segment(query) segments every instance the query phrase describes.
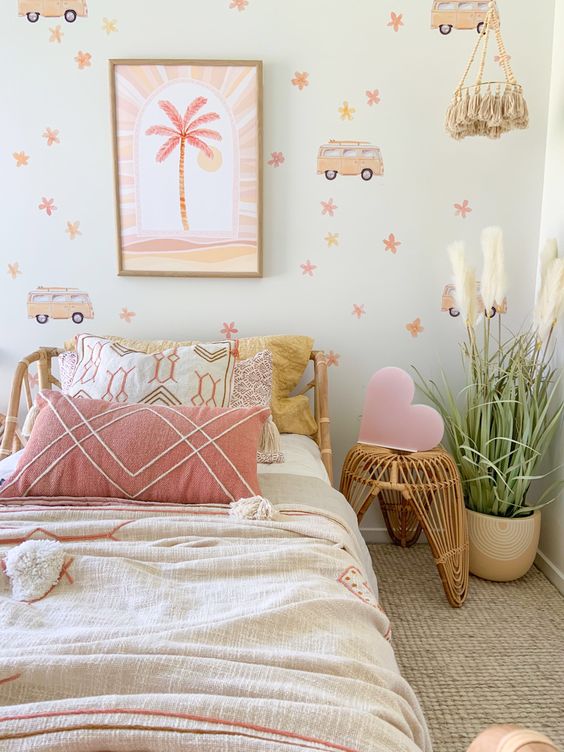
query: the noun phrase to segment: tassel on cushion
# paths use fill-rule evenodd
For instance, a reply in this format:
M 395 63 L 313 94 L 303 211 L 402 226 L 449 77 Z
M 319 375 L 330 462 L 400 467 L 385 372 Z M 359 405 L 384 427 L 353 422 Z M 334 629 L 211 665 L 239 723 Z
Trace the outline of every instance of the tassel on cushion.
M 12 595 L 15 600 L 31 602 L 40 599 L 49 592 L 59 580 L 64 563 L 65 554 L 60 542 L 48 540 L 28 540 L 10 550 L 6 556 L 4 562 L 5 571 L 12 583 Z
M 274 518 L 274 508 L 270 501 L 260 496 L 245 498 L 231 503 L 229 513 L 230 516 L 241 519 L 264 520 L 270 520 Z
M 283 463 L 285 460 L 284 455 L 281 450 L 280 434 L 276 425 L 270 415 L 263 428 L 257 453 L 257 461 L 264 464 Z
M 22 430 L 22 434 L 25 439 L 29 438 L 31 434 L 36 420 L 40 412 L 40 408 L 34 404 L 29 410 L 23 425 Z

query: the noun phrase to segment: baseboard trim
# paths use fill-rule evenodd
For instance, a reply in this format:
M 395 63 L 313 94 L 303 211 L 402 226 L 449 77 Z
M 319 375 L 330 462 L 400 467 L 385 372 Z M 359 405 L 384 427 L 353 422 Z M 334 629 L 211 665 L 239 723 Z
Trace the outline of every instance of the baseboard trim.
M 535 560 L 535 564 L 544 574 L 551 583 L 558 589 L 560 593 L 564 595 L 564 573 L 547 557 L 540 551 L 538 551 Z
M 390 543 L 391 541 L 386 528 L 367 527 L 360 527 L 361 533 L 366 543 Z

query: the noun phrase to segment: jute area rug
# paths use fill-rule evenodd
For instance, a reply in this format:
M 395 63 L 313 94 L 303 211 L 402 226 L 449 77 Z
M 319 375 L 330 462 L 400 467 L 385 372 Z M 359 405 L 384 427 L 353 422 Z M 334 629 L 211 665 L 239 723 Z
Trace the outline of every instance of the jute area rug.
M 427 719 L 435 752 L 464 752 L 474 737 L 484 728 L 497 723 L 517 723 L 543 732 L 564 749 L 564 598 L 539 570 L 533 567 L 525 577 L 512 583 L 492 583 L 471 576 L 468 599 L 460 610 L 449 607 L 428 546 L 418 545 L 406 550 L 389 544 L 373 544 L 369 546 L 380 589 L 380 600 L 392 623 L 393 634 L 392 641 L 400 668 L 418 696 Z

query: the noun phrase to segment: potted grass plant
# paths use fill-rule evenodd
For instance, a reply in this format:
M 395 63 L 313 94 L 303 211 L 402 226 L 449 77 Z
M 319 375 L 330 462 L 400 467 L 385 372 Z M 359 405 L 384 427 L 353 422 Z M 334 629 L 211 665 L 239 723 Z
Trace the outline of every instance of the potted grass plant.
M 561 483 L 550 483 L 539 499 L 531 496 L 532 481 L 546 478 L 559 468 L 540 468 L 559 426 L 564 409 L 559 386 L 561 375 L 552 358 L 556 324 L 564 309 L 564 259 L 559 258 L 555 241 L 549 242 L 542 254 L 539 289 L 533 325 L 515 334 L 507 331 L 495 311 L 504 308 L 505 280 L 502 236 L 500 228 L 485 228 L 482 237 L 484 263 L 481 286 L 477 286 L 475 274 L 466 262 L 463 244 L 457 243 L 449 248 L 459 309 L 464 315 L 467 337 L 460 348 L 467 382 L 461 392 L 456 393 L 443 372 L 440 383 L 424 379 L 418 371 L 420 389 L 443 415 L 449 447 L 457 463 L 462 480 L 468 517 L 471 573 L 486 579 L 504 581 L 516 579 L 525 574 L 533 563 L 540 535 L 541 507 L 557 499 Z

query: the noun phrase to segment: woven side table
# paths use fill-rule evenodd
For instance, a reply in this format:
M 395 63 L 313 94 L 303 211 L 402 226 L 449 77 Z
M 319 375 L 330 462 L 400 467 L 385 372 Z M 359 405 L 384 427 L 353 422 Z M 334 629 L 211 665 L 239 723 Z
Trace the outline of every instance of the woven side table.
M 425 452 L 405 453 L 366 444 L 357 444 L 348 452 L 342 471 L 340 490 L 356 512 L 359 522 L 373 502 L 378 498 L 389 535 L 395 544 L 408 547 L 416 543 L 422 530 L 425 532 L 449 602 L 453 607 L 461 607 L 467 595 L 469 575 L 468 532 L 460 478 L 453 458 L 441 447 Z

